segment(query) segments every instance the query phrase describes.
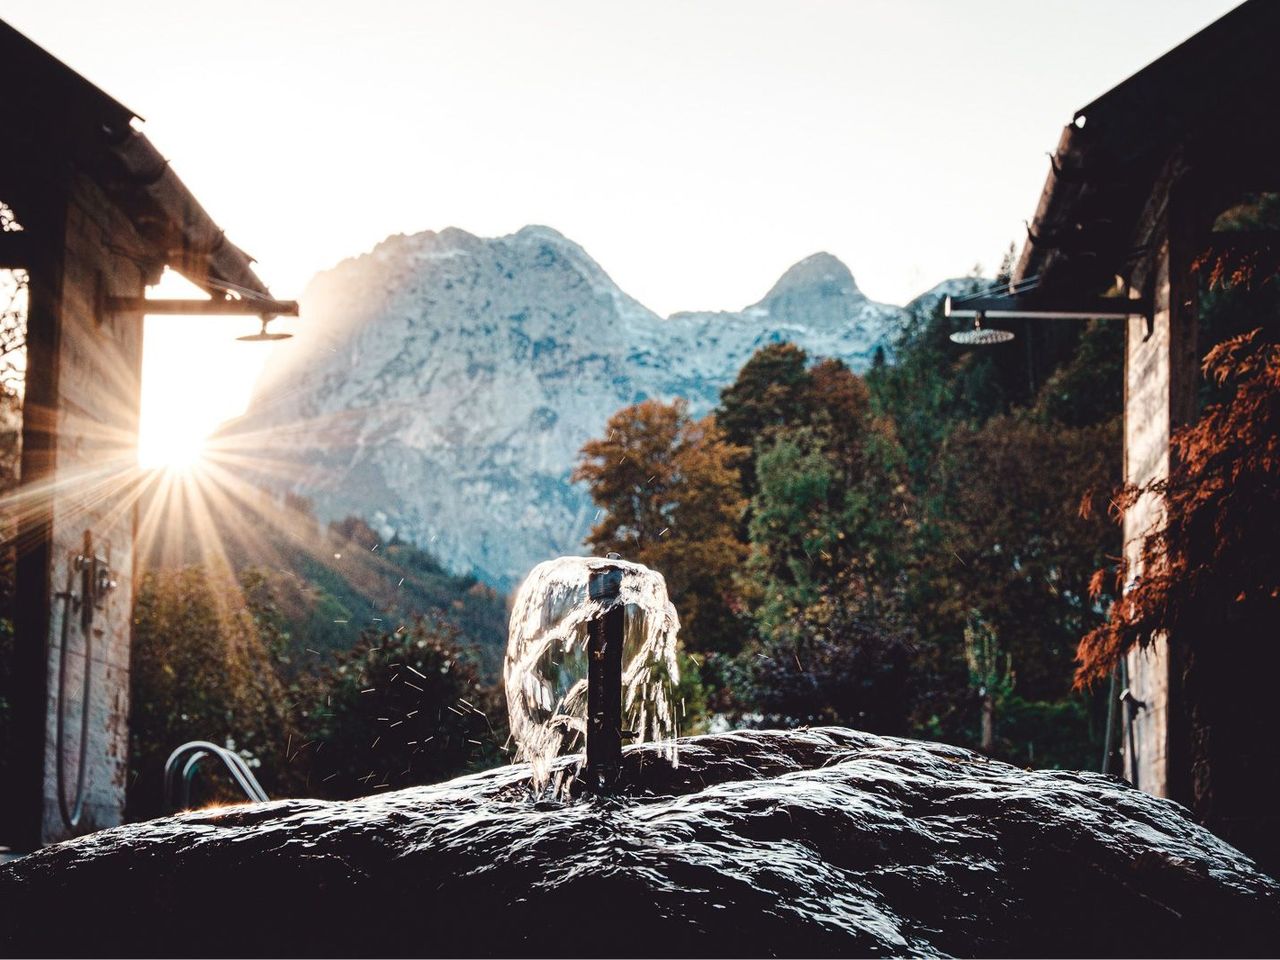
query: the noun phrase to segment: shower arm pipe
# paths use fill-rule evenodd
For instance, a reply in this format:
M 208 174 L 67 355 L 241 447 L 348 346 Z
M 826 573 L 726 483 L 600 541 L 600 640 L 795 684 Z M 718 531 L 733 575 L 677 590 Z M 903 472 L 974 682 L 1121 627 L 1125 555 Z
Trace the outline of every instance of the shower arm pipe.
M 208 316 L 223 316 L 244 315 L 274 317 L 280 316 L 297 317 L 299 313 L 298 301 L 283 301 L 258 297 L 195 299 L 153 299 L 141 297 L 127 297 L 105 296 L 99 309 L 104 316 L 121 314 Z
M 1064 299 L 1056 301 L 1028 293 L 1009 294 L 977 295 L 944 298 L 944 315 L 950 318 L 975 319 L 1092 320 L 1127 319 L 1131 317 L 1151 318 L 1151 302 L 1144 298 L 1110 297 Z

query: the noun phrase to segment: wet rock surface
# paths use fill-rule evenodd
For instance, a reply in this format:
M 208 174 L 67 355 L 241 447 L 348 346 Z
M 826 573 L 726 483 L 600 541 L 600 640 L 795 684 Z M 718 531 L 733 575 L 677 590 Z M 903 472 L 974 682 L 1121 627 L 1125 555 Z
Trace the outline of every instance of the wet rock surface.
M 647 747 L 627 751 L 629 796 L 562 803 L 530 799 L 527 768 L 514 767 L 346 803 L 296 800 L 204 811 L 104 831 L 0 866 L 0 955 L 378 955 L 623 956 L 806 955 L 1236 956 L 1273 954 L 1280 939 L 1280 888 L 1240 853 L 1189 821 L 1182 808 L 1097 774 L 1024 771 L 956 748 L 822 727 L 798 732 L 744 732 L 683 740 L 675 771 Z

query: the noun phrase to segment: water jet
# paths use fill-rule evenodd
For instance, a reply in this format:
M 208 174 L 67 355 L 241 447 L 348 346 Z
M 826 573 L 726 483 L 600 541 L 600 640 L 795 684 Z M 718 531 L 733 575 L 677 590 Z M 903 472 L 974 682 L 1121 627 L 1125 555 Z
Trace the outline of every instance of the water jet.
M 678 618 L 660 573 L 612 554 L 605 558 L 563 557 L 537 565 L 517 593 L 511 618 L 504 673 L 511 732 L 517 746 L 516 761 L 531 763 L 534 791 L 566 795 L 574 784 L 596 794 L 621 789 L 622 741 L 660 744 L 659 753 L 675 765 L 677 724 L 674 690 L 679 681 L 676 648 Z M 558 757 L 581 752 L 585 755 L 579 763 L 556 762 Z

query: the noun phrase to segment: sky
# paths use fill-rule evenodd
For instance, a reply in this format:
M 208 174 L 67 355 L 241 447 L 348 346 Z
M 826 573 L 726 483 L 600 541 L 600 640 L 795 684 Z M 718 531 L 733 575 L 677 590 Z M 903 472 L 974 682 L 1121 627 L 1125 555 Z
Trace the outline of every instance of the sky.
M 995 266 L 1011 241 L 1021 244 L 1062 127 L 1085 104 L 1236 5 L 1234 0 L 775 0 L 649 0 L 645 2 L 473 0 L 304 0 L 224 0 L 216 4 L 151 0 L 0 0 L 1 17 L 145 118 L 142 128 L 234 242 L 258 259 L 260 274 L 280 298 L 297 298 L 313 273 L 367 250 L 387 235 L 456 226 L 486 237 L 510 233 L 531 222 L 550 225 L 584 246 L 624 290 L 655 311 L 740 308 L 759 299 L 787 266 L 821 249 L 840 257 L 873 299 L 900 304 L 945 278 Z M 211 431 L 218 421 L 241 411 L 271 347 L 234 342 L 253 322 L 149 319 L 144 372 L 144 431 Z M 207 359 L 194 375 L 186 358 Z

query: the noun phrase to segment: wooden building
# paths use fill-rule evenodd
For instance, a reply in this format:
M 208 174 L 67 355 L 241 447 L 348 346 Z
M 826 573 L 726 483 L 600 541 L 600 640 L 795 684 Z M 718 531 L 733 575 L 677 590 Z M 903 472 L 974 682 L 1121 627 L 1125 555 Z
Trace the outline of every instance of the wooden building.
M 1228 244 L 1274 245 L 1278 236 L 1228 232 L 1221 215 L 1243 202 L 1280 188 L 1280 2 L 1250 0 L 1083 108 L 1062 134 L 1009 289 L 954 302 L 953 315 L 1030 318 L 1110 318 L 1126 325 L 1123 478 L 1136 486 L 1169 475 L 1171 432 L 1197 418 L 1201 360 L 1208 347 L 1197 330 L 1201 282 L 1192 266 L 1197 258 Z M 1270 697 L 1278 662 L 1260 646 L 1259 658 L 1240 661 L 1229 655 L 1201 657 L 1191 678 L 1184 654 L 1194 646 L 1210 651 L 1227 638 L 1164 636 L 1145 651 L 1129 654 L 1123 679 L 1125 775 L 1142 789 L 1186 803 L 1210 827 L 1275 870 L 1280 867 L 1280 818 L 1274 810 L 1280 787 L 1280 727 Z M 1150 495 L 1125 515 L 1124 527 L 1126 578 L 1139 578 L 1142 537 L 1162 519 L 1162 503 Z
M 276 302 L 251 267 L 251 259 L 229 241 L 136 125 L 137 115 L 0 21 L 0 79 L 7 94 L 6 135 L 0 158 L 0 199 L 15 220 L 0 236 L 0 269 L 25 272 L 27 288 L 25 397 L 22 406 L 20 488 L 3 499 L 7 519 L 16 534 L 14 636 L 4 691 L 7 753 L 0 799 L 0 843 L 18 851 L 122 821 L 128 742 L 130 629 L 134 592 L 134 501 L 141 477 L 136 458 L 143 328 L 142 297 L 167 265 L 210 293 L 211 300 L 149 303 L 145 312 L 296 314 L 296 304 Z

